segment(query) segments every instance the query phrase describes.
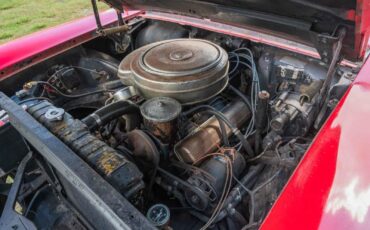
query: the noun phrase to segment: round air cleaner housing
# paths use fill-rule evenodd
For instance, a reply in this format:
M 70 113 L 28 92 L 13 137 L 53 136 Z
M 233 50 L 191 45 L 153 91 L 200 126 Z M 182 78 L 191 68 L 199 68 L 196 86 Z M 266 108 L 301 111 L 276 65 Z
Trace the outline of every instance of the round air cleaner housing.
M 219 46 L 206 40 L 192 39 L 174 39 L 154 43 L 147 45 L 136 50 L 129 54 L 120 64 L 118 74 L 119 77 L 125 85 L 134 85 L 140 95 L 147 99 L 155 97 L 171 97 L 186 105 L 205 101 L 217 95 L 227 86 L 228 80 L 228 71 L 229 65 L 227 52 Z

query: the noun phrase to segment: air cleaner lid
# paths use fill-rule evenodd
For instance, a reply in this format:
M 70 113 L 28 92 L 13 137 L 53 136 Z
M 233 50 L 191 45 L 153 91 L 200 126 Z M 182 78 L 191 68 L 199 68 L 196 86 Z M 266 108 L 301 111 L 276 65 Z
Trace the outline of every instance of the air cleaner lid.
M 152 47 L 142 54 L 140 62 L 140 66 L 147 72 L 164 76 L 171 76 L 171 77 L 197 74 L 209 70 L 217 65 L 221 57 L 221 51 L 219 47 L 212 43 L 202 40 L 178 39 L 167 42 L 158 44 Z
M 135 87 L 140 95 L 147 99 L 158 97 L 168 97 L 173 98 L 185 105 L 203 102 L 215 96 L 221 92 L 226 88 L 228 81 L 228 71 L 229 67 L 228 56 L 225 50 L 216 44 L 206 40 L 196 39 L 174 39 L 154 43 L 144 46 L 134 51 L 124 58 L 119 66 L 118 75 L 124 85 L 131 85 Z
M 166 122 L 171 121 L 178 117 L 181 112 L 181 104 L 177 101 L 171 98 L 165 97 L 157 97 L 146 101 L 143 104 L 140 108 L 141 113 L 144 118 L 150 121 L 157 122 Z

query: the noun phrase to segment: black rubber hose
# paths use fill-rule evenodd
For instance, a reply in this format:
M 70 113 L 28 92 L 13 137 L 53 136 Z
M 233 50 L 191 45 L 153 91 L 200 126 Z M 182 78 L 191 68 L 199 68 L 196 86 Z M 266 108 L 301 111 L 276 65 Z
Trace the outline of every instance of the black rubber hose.
M 50 187 L 50 184 L 46 184 L 44 185 L 36 191 L 28 205 L 26 210 L 24 214 L 24 216 L 27 216 L 29 213 L 36 199 L 37 199 L 41 192 L 42 192 L 46 189 Z
M 255 124 L 256 129 L 255 138 L 255 150 L 256 154 L 260 153 L 261 149 L 262 141 L 262 132 L 265 130 L 268 119 L 267 115 L 268 107 L 268 103 L 270 96 L 270 94 L 266 91 L 260 91 L 258 95 L 258 99 L 256 115 Z
M 87 96 L 95 94 L 106 93 L 108 92 L 113 93 L 116 91 L 114 90 L 105 89 L 94 91 L 90 91 L 86 93 L 78 94 L 66 94 L 62 92 L 54 86 L 51 84 L 47 82 L 43 81 L 36 81 L 35 84 L 41 85 L 45 85 L 53 89 L 55 92 L 56 93 L 63 97 L 68 98 L 78 98 Z
M 217 118 L 220 125 L 221 134 L 222 136 L 223 144 L 228 147 L 230 146 L 230 145 L 227 134 L 225 124 L 223 121 L 218 118 Z
M 262 131 L 260 129 L 256 128 L 255 137 L 255 142 L 254 147 L 256 154 L 259 154 L 261 151 L 261 147 L 260 147 L 262 144 L 262 133 L 261 135 Z
M 232 215 L 232 219 L 236 221 L 239 225 L 241 227 L 247 225 L 248 223 L 247 221 L 241 213 L 237 211 L 234 211 L 236 212 Z
M 138 106 L 134 104 L 130 103 L 126 101 L 119 101 L 112 103 L 101 108 L 97 110 L 93 113 L 82 119 L 82 122 L 86 124 L 89 129 L 92 130 L 96 129 L 98 126 L 102 126 L 115 119 L 123 115 L 128 114 L 140 114 L 140 111 Z
M 228 230 L 233 229 L 237 229 L 235 222 L 231 217 L 227 217 L 226 220 L 227 228 Z
M 244 197 L 244 196 L 246 192 L 242 187 L 240 184 L 236 184 L 229 194 L 224 204 L 222 211 L 220 212 L 215 220 L 215 222 L 217 222 L 221 220 L 226 216 L 228 215 L 227 208 L 230 207 L 235 207 L 240 203 L 242 199 L 237 199 L 237 197 Z M 245 176 L 240 179 L 241 184 L 248 188 L 250 187 L 249 185 L 263 169 L 265 167 L 261 164 L 253 166 L 252 166 L 249 171 Z
M 229 89 L 230 89 L 242 99 L 244 103 L 248 106 L 252 113 L 252 117 L 253 121 L 255 119 L 253 109 L 251 104 L 247 96 L 245 95 L 240 91 L 231 85 L 229 83 Z
M 186 115 L 196 112 L 206 112 L 215 116 L 223 121 L 231 130 L 234 134 L 240 141 L 244 149 L 249 156 L 252 157 L 254 156 L 254 152 L 251 146 L 247 140 L 245 139 L 243 135 L 238 128 L 233 125 L 221 112 L 217 111 L 212 107 L 207 105 L 201 105 L 193 108 L 185 112 L 185 116 Z

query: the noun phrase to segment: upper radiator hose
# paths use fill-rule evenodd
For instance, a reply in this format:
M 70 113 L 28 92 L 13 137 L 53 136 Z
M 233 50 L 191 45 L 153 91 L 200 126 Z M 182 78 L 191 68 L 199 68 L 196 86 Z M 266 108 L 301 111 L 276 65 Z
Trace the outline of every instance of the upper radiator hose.
M 82 118 L 82 122 L 86 124 L 89 129 L 92 130 L 99 126 L 102 126 L 111 121 L 123 115 L 137 113 L 138 115 L 140 114 L 140 110 L 139 109 L 136 105 L 126 101 L 118 101 L 113 103 L 112 103 L 105 106 L 97 110 L 83 119 Z

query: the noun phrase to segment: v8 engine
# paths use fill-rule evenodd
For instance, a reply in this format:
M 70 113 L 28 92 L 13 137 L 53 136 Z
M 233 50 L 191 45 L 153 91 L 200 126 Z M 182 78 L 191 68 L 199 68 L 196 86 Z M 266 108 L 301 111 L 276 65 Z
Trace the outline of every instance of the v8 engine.
M 36 73 L 12 98 L 20 106 L 39 123 L 69 148 L 133 205 L 143 219 L 160 229 L 257 229 L 310 143 L 315 133 L 351 82 L 351 69 L 339 66 L 335 69 L 333 82 L 325 90 L 328 68 L 327 64 L 314 59 L 232 37 L 199 30 L 194 30 L 176 25 L 168 31 L 163 27 L 163 39 L 152 38 L 146 33 L 131 33 L 137 42 L 127 45 L 123 53 L 110 55 L 85 48 L 84 55 L 59 63 L 39 67 L 46 71 Z M 84 229 L 89 227 L 82 214 L 67 214 L 69 210 L 82 210 L 69 204 L 69 192 L 63 186 L 63 181 L 51 166 L 39 159 L 26 176 L 30 192 L 24 193 L 25 215 L 37 225 L 46 218 L 48 227 L 62 226 L 66 218 Z M 148 28 L 157 24 L 148 24 L 143 30 Z

